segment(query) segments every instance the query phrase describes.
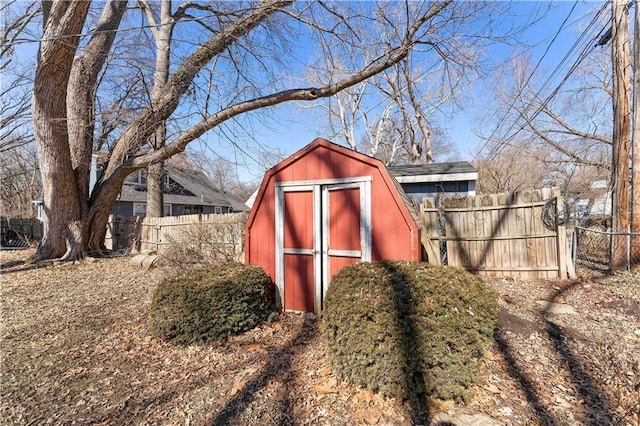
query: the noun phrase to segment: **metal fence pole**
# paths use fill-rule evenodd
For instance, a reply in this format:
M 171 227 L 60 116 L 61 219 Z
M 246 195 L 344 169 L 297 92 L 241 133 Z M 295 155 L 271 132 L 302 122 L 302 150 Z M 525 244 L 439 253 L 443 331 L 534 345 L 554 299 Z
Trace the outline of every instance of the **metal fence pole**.
M 155 238 L 154 238 L 156 249 L 156 254 L 160 253 L 159 252 L 159 247 L 160 243 L 159 238 L 159 230 L 160 228 L 158 224 L 155 224 L 154 228 L 155 232 Z

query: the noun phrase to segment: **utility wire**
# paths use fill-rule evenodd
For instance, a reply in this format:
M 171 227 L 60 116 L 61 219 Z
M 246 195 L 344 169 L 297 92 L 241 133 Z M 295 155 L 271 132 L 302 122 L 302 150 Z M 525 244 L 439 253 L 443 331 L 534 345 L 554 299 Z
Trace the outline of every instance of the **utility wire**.
M 577 3 L 575 3 L 568 15 L 564 20 L 560 27 L 547 47 L 543 55 L 538 62 L 534 70 L 528 77 L 527 82 L 528 83 L 544 58 L 549 51 L 551 46 L 555 41 L 575 10 Z M 363 112 L 359 112 L 360 118 L 361 119 L 365 116 L 381 106 L 383 103 L 388 102 L 388 99 L 383 99 Z M 496 133 L 500 126 L 499 124 L 484 144 L 482 148 L 478 151 L 479 153 L 486 148 L 486 146 Z M 417 76 L 416 80 L 419 80 L 425 77 L 436 65 L 428 68 Z M 399 90 L 403 93 L 407 88 L 408 84 L 404 84 Z M 607 3 L 604 4 L 595 16 L 598 16 L 607 5 Z M 501 118 L 500 124 L 506 120 L 509 111 L 507 111 L 502 119 Z M 346 124 L 350 126 L 359 118 L 355 118 Z M 515 103 L 515 97 L 514 100 L 510 106 L 509 109 L 513 108 Z M 515 56 L 516 57 L 522 56 L 527 51 L 525 51 Z M 567 61 L 566 57 L 562 60 L 561 64 Z M 558 72 L 559 65 L 554 72 L 554 74 Z M 593 18 L 591 25 L 598 18 Z M 584 31 L 583 33 L 580 38 L 584 37 Z M 478 153 L 474 159 L 476 159 L 479 154 Z M 505 62 L 500 65 L 506 64 L 506 60 Z M 514 127 L 512 126 L 509 130 L 510 130 Z M 521 91 L 525 88 L 523 87 Z
M 521 87 L 517 95 L 513 97 L 513 99 L 492 133 L 488 138 L 478 153 L 482 152 L 490 140 L 494 137 L 501 125 L 507 118 L 510 112 L 515 106 L 517 99 L 521 96 L 524 89 L 526 87 L 546 56 L 549 52 L 551 47 L 562 31 L 565 25 L 575 10 L 577 3 L 576 1 L 573 6 L 550 42 L 547 46 L 543 54 L 538 61 L 526 80 L 526 81 Z
M 533 105 L 535 100 L 540 98 L 543 91 L 549 86 L 556 75 L 569 59 L 572 53 L 578 49 L 580 44 L 584 44 L 577 59 L 573 64 L 568 72 L 560 83 L 537 109 L 531 119 L 535 118 L 557 93 L 570 76 L 590 52 L 585 51 L 590 47 L 589 43 L 594 38 L 586 39 L 587 35 L 596 23 L 608 4 L 604 3 L 594 17 L 568 51 L 539 89 L 524 110 L 530 109 Z M 551 44 L 555 41 L 574 10 L 576 5 L 575 4 L 565 19 L 548 47 L 525 82 L 522 86 L 491 134 L 486 140 L 474 158 L 475 161 L 482 152 L 493 139 L 496 134 L 508 117 L 510 112 L 515 106 L 516 101 L 520 97 L 544 58 L 549 51 Z M 499 153 L 503 147 L 513 140 L 518 133 L 527 126 L 522 124 L 519 129 L 502 141 L 489 152 L 489 156 Z M 518 116 L 509 127 L 504 135 L 509 135 L 513 128 L 517 125 L 518 119 L 522 118 L 526 120 L 524 111 L 519 111 Z M 596 39 L 602 32 L 601 30 Z

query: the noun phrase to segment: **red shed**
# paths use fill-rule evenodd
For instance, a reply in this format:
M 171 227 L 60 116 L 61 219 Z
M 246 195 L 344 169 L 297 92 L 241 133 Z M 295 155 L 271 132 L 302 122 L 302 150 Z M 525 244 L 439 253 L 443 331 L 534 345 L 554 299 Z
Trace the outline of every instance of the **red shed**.
M 256 197 L 245 228 L 245 262 L 261 266 L 276 284 L 278 301 L 285 310 L 308 312 L 319 312 L 330 280 L 343 266 L 360 261 L 371 261 L 387 259 L 419 261 L 421 256 L 418 218 L 407 197 L 381 161 L 322 139 L 318 139 L 266 172 Z

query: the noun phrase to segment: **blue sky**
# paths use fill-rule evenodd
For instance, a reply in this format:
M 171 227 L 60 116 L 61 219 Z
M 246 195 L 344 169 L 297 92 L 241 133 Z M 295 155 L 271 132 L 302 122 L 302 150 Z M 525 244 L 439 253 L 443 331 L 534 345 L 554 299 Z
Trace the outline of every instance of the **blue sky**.
M 517 43 L 506 45 L 495 44 L 486 53 L 489 60 L 495 64 L 495 70 L 486 74 L 487 80 L 478 79 L 467 89 L 468 95 L 462 110 L 454 111 L 450 108 L 443 108 L 440 114 L 434 119 L 439 126 L 444 129 L 455 148 L 457 159 L 472 160 L 477 149 L 482 143 L 477 133 L 489 134 L 491 130 L 489 117 L 491 113 L 487 108 L 491 101 L 491 92 L 487 89 L 489 82 L 493 81 L 495 74 L 504 72 L 501 68 L 513 54 L 529 55 L 533 63 L 540 62 L 534 81 L 540 79 L 552 70 L 565 55 L 593 16 L 590 12 L 603 6 L 603 1 L 516 2 L 511 5 L 515 22 L 525 21 L 533 14 L 551 6 L 551 11 L 523 33 Z M 232 125 L 228 129 L 240 149 L 220 136 L 219 132 L 211 131 L 202 138 L 212 152 L 238 164 L 237 173 L 241 182 L 259 181 L 268 164 L 255 152 L 255 146 L 260 145 L 264 151 L 281 155 L 290 155 L 318 137 L 330 138 L 319 109 L 302 108 L 289 104 L 270 109 L 271 120 L 264 126 L 258 118 L 246 136 L 240 131 L 235 132 Z M 33 57 L 38 48 L 36 42 L 18 46 L 26 57 Z M 198 142 L 193 142 L 193 148 L 197 148 Z M 558 32 L 566 18 L 562 31 Z M 567 20 L 572 7 L 574 11 Z M 564 71 L 557 78 L 562 78 Z
M 495 44 L 487 53 L 491 61 L 496 64 L 494 72 L 499 73 L 504 72 L 501 68 L 513 54 L 522 54 L 530 56 L 532 63 L 541 62 L 533 80 L 540 80 L 554 69 L 560 60 L 565 56 L 593 16 L 592 12 L 602 6 L 605 2 L 587 1 L 562 1 L 553 3 L 545 2 L 516 2 L 513 6 L 515 19 L 527 19 L 530 13 L 551 6 L 551 11 L 542 19 L 523 33 L 518 43 L 507 46 Z M 455 147 L 457 159 L 471 161 L 482 141 L 476 134 L 480 133 L 489 134 L 487 105 L 490 104 L 491 93 L 487 91 L 488 80 L 477 80 L 469 90 L 469 101 L 464 104 L 464 110 L 453 113 L 443 112 L 437 120 L 439 125 L 444 128 Z M 273 109 L 273 123 L 267 127 L 257 128 L 255 136 L 261 144 L 288 155 L 303 147 L 317 137 L 328 137 L 323 121 L 319 117 L 319 110 L 303 109 L 290 105 L 284 105 Z M 245 157 L 247 165 L 239 165 L 238 175 L 242 181 L 259 181 L 264 167 Z M 572 63 L 570 59 L 565 69 L 561 69 L 557 77 L 559 81 Z M 227 157 L 232 159 L 235 155 L 231 146 L 226 143 L 228 151 Z M 549 87 L 553 88 L 556 83 L 552 81 Z M 558 32 L 566 19 L 562 30 Z M 489 74 L 488 79 L 495 78 Z

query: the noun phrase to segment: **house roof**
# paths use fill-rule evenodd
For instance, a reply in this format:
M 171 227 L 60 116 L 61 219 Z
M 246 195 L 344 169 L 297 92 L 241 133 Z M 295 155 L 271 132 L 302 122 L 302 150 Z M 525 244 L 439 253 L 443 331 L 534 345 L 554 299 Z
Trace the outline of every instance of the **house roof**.
M 200 194 L 200 198 L 215 205 L 230 206 L 235 211 L 249 211 L 245 204 L 234 196 L 230 194 L 215 188 L 211 182 L 203 172 L 199 170 L 190 169 L 178 167 L 167 163 L 165 167 L 172 180 L 173 179 L 185 188 L 196 195 Z
M 198 205 L 211 206 L 231 207 L 233 211 L 247 211 L 249 210 L 243 202 L 232 195 L 215 188 L 211 182 L 202 171 L 186 168 L 176 166 L 169 163 L 165 163 L 165 169 L 167 173 L 171 178 L 185 189 L 194 194 L 194 196 L 164 193 L 164 202 L 170 204 Z M 121 201 L 142 202 L 146 202 L 147 193 L 146 190 L 139 190 L 129 185 L 123 185 L 120 199 Z
M 423 164 L 417 164 L 394 166 L 387 166 L 390 173 L 401 183 L 411 183 L 434 182 L 470 180 L 477 180 L 478 174 L 477 170 L 468 162 L 464 161 L 458 162 L 437 163 Z

